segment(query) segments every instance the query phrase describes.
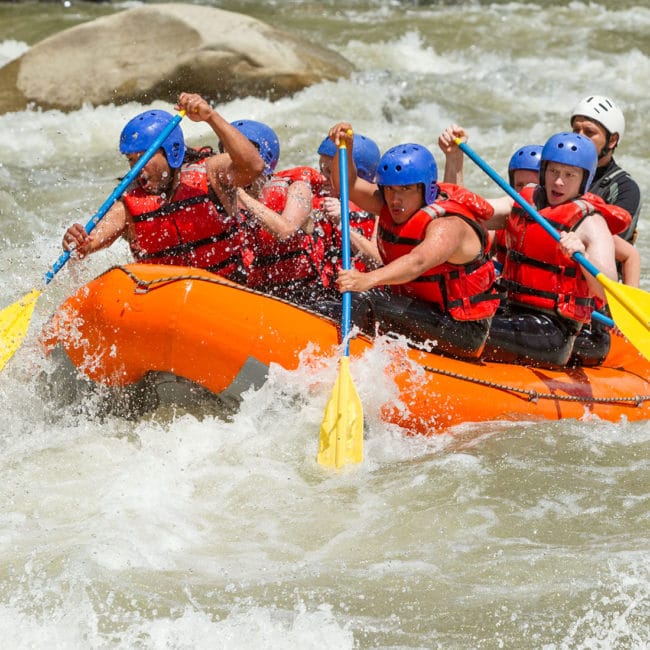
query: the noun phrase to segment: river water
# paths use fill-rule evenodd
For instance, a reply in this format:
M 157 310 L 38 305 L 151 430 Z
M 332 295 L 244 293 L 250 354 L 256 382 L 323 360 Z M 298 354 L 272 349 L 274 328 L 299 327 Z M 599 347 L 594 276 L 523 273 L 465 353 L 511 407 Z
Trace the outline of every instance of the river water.
M 50 402 L 38 377 L 50 370 L 37 342 L 40 327 L 65 296 L 110 265 L 129 261 L 127 247 L 120 243 L 82 263 L 69 263 L 39 300 L 26 342 L 0 376 L 3 423 L 0 436 L 0 627 L 6 648 L 280 648 L 544 648 L 647 648 L 650 637 L 650 424 L 582 422 L 469 424 L 450 433 L 423 439 L 382 423 L 378 411 L 392 389 L 382 374 L 382 351 L 353 366 L 368 422 L 364 464 L 336 472 L 324 471 L 315 462 L 319 425 L 331 383 L 313 391 L 306 368 L 290 373 L 274 367 L 264 387 L 246 394 L 241 409 L 227 419 L 203 410 L 161 409 L 143 418 L 101 417 L 94 397 L 63 411 Z M 250 118 L 269 122 L 281 136 L 281 166 L 316 163 L 315 149 L 330 125 L 344 118 L 385 148 L 408 140 L 435 147 L 439 131 L 453 121 L 468 127 L 473 149 L 502 172 L 513 150 L 567 128 L 571 106 L 588 93 L 612 95 L 624 107 L 628 127 L 617 157 L 650 196 L 649 148 L 650 10 L 644 2 L 472 2 L 440 3 L 312 1 L 260 2 L 211 2 L 216 7 L 241 11 L 331 47 L 357 64 L 354 78 L 319 84 L 276 103 L 249 97 L 218 106 L 227 119 Z M 58 254 L 62 231 L 73 221 L 87 222 L 127 168 L 116 147 L 120 129 L 143 106 L 88 106 L 70 113 L 32 110 L 0 116 L 0 285 L 4 307 L 37 285 Z M 0 65 L 21 54 L 36 41 L 60 29 L 137 4 L 1 3 L 0 8 Z M 488 196 L 498 196 L 497 188 L 468 160 L 466 185 Z M 637 241 L 643 256 L 643 287 L 650 290 L 648 208 Z M 202 125 L 182 125 L 191 144 L 212 141 Z

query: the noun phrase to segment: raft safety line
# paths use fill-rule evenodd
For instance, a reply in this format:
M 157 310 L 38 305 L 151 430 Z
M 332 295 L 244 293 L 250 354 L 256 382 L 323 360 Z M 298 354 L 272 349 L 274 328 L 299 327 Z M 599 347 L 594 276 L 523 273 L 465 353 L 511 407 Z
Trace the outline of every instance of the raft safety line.
M 537 391 L 524 389 L 464 375 L 447 370 L 435 368 L 428 366 L 423 366 L 424 370 L 434 373 L 496 389 L 518 393 L 528 396 L 529 401 L 535 403 L 541 399 L 547 399 L 553 401 L 559 401 L 593 403 L 606 404 L 627 403 L 631 403 L 636 407 L 642 406 L 644 402 L 650 399 L 650 395 L 645 395 L 629 397 L 592 397 L 561 395 L 550 393 L 542 393 Z
M 144 294 L 159 287 L 156 285 L 163 285 L 172 283 L 176 281 L 194 280 L 216 284 L 266 298 L 270 298 L 329 320 L 333 319 L 321 313 L 274 295 L 262 292 L 239 284 L 233 281 L 227 281 L 215 275 L 211 278 L 192 274 L 164 277 L 153 280 L 143 280 L 129 270 L 120 265 L 116 265 L 108 269 L 103 275 L 114 270 L 120 270 L 132 280 L 136 286 L 135 292 Z
M 541 399 L 547 399 L 553 401 L 560 401 L 605 404 L 628 403 L 638 407 L 642 406 L 644 402 L 650 399 L 650 395 L 640 395 L 629 397 L 588 397 L 564 395 L 559 395 L 551 393 L 541 393 L 537 391 L 511 386 L 477 378 L 442 369 L 435 368 L 430 366 L 423 366 L 424 370 L 430 372 L 492 388 L 526 395 L 531 403 L 535 403 Z M 125 273 L 136 285 L 136 292 L 146 293 L 157 285 L 162 285 L 177 281 L 194 280 L 207 282 L 227 286 L 250 293 L 279 300 L 289 305 L 296 306 L 294 303 L 235 283 L 227 282 L 217 276 L 213 278 L 189 274 L 180 276 L 172 276 L 160 278 L 153 280 L 143 280 L 127 269 L 119 265 L 109 268 L 106 273 L 117 269 Z M 308 309 L 306 310 L 325 318 L 327 317 Z

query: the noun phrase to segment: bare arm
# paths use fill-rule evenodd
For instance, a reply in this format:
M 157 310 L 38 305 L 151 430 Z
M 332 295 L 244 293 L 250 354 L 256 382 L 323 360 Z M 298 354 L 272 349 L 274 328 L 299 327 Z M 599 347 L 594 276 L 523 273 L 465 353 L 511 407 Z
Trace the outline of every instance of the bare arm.
M 622 282 L 627 285 L 639 288 L 640 284 L 640 277 L 641 263 L 639 251 L 630 243 L 617 235 L 614 238 L 615 256 L 616 260 L 621 266 Z
M 75 251 L 80 259 L 91 253 L 111 245 L 117 238 L 126 233 L 130 219 L 126 209 L 121 201 L 117 201 L 88 235 L 81 224 L 73 224 L 64 235 L 62 245 L 64 250 Z
M 563 252 L 570 257 L 576 252 L 580 252 L 601 272 L 615 282 L 618 278 L 615 260 L 615 250 L 613 238 L 603 217 L 598 214 L 594 214 L 584 220 L 575 231 L 560 233 L 560 246 Z M 604 300 L 605 296 L 604 290 L 600 283 L 587 271 L 581 267 L 583 274 L 586 279 L 592 294 L 597 296 Z
M 211 185 L 221 199 L 221 192 L 226 188 L 237 186 L 245 187 L 254 181 L 264 171 L 264 163 L 256 147 L 236 128 L 229 123 L 198 94 L 188 93 L 180 93 L 176 109 L 186 109 L 188 119 L 197 122 L 206 122 L 212 128 L 223 147 L 225 153 L 216 155 L 209 158 L 206 163 L 206 167 Z
M 361 257 L 365 259 L 367 263 L 375 267 L 383 265 L 383 261 L 380 255 L 377 244 L 377 221 L 376 219 L 371 239 L 368 239 L 352 228 L 350 232 L 351 246 Z
M 488 203 L 490 203 L 494 209 L 494 213 L 492 217 L 483 223 L 488 230 L 498 230 L 504 228 L 506 221 L 512 210 L 515 201 L 508 196 L 504 196 L 496 199 L 486 199 Z
M 426 271 L 447 261 L 455 263 L 465 263 L 475 258 L 480 253 L 480 241 L 472 227 L 461 219 L 453 217 L 432 221 L 427 228 L 424 240 L 408 253 L 377 269 L 364 273 L 355 270 L 341 271 L 338 277 L 339 291 L 365 291 L 374 287 L 385 285 L 397 285 L 406 283 L 420 276 Z
M 241 188 L 237 190 L 237 197 L 240 204 L 271 233 L 280 240 L 287 239 L 300 229 L 304 229 L 308 221 L 312 206 L 312 194 L 309 185 L 303 181 L 296 181 L 289 186 L 287 194 L 286 206 L 280 215 L 259 201 L 250 196 L 246 191 Z
M 445 155 L 445 159 L 444 182 L 462 186 L 464 182 L 463 177 L 464 154 L 455 142 L 456 138 L 461 138 L 462 141 L 467 142 L 469 137 L 467 131 L 459 125 L 453 124 L 445 129 L 440 135 L 438 139 L 438 146 Z
M 379 265 L 383 264 L 377 247 L 376 238 L 377 233 L 378 217 L 375 215 L 375 221 L 371 238 L 367 239 L 364 235 L 358 232 L 353 228 L 350 229 L 350 238 L 352 249 L 374 265 Z M 341 212 L 339 199 L 334 197 L 325 197 L 322 208 L 323 215 L 335 226 L 339 229 L 341 221 Z
M 463 170 L 464 154 L 456 142 L 456 138 L 460 138 L 463 142 L 467 142 L 469 137 L 467 132 L 463 127 L 454 124 L 446 128 L 439 136 L 438 145 L 445 155 L 445 165 L 444 182 L 463 186 Z M 489 229 L 496 230 L 503 228 L 514 204 L 513 200 L 509 195 L 493 199 L 485 199 L 494 207 L 494 215 L 483 224 Z

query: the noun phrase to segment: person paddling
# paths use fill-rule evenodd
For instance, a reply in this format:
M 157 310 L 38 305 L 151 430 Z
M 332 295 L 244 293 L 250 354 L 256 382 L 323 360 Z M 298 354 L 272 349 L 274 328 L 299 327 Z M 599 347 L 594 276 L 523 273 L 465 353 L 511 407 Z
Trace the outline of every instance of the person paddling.
M 258 149 L 266 163 L 264 174 L 250 186 L 238 188 L 237 193 L 244 244 L 244 259 L 247 270 L 247 285 L 252 288 L 299 304 L 308 305 L 326 298 L 331 298 L 332 290 L 327 290 L 325 283 L 325 244 L 315 231 L 312 216 L 312 188 L 305 178 L 299 176 L 292 178 L 275 172 L 280 155 L 280 143 L 276 133 L 269 125 L 253 120 L 239 120 L 233 123 Z
M 360 207 L 379 216 L 377 243 L 384 266 L 365 273 L 355 269 L 339 271 L 338 290 L 355 292 L 353 322 L 366 332 L 397 333 L 442 353 L 465 358 L 477 358 L 482 351 L 491 319 L 500 300 L 493 288 L 495 273 L 489 254 L 488 234 L 481 222 L 493 215 L 493 207 L 480 197 L 457 186 L 437 183 L 437 164 L 430 151 L 420 144 L 406 143 L 393 147 L 385 152 L 379 161 L 376 184 L 358 177 L 352 155 L 348 155 L 349 198 Z M 331 127 L 329 135 L 336 147 L 343 141 L 353 153 L 352 126 L 346 122 Z M 336 184 L 338 177 L 338 158 L 334 158 L 332 178 Z M 386 294 L 379 289 L 386 286 L 390 288 Z
M 320 144 L 318 150 L 320 171 L 325 180 L 315 206 L 315 213 L 323 216 L 316 220 L 317 227 L 322 227 L 329 241 L 326 257 L 328 261 L 327 271 L 331 274 L 333 283 L 340 267 L 341 241 L 341 232 L 340 228 L 341 214 L 340 198 L 332 180 L 333 161 L 337 154 L 336 147 L 328 135 Z M 377 217 L 351 202 L 349 211 L 351 248 L 354 254 L 351 261 L 352 265 L 361 271 L 376 267 L 379 260 L 375 242 Z M 381 155 L 378 145 L 370 137 L 360 134 L 354 134 L 353 139 L 354 145 L 352 153 L 356 172 L 360 178 L 369 182 L 375 182 L 379 160 Z
M 501 282 L 507 293 L 506 308 L 498 312 L 493 319 L 483 358 L 495 361 L 529 363 L 542 366 L 561 366 L 567 364 L 577 335 L 582 326 L 590 321 L 593 309 L 605 299 L 602 286 L 571 257 L 575 252 L 582 253 L 609 278 L 616 279 L 615 248 L 612 233 L 622 232 L 631 222 L 627 212 L 608 205 L 598 197 L 585 193 L 593 178 L 597 161 L 597 151 L 591 140 L 578 134 L 562 132 L 550 137 L 541 152 L 540 185 L 526 187 L 519 193 L 561 232 L 559 245 L 519 206 L 515 205 L 506 222 L 506 255 Z
M 176 110 L 185 110 L 188 118 L 196 122 L 204 121 L 211 126 L 223 147 L 224 153 L 198 152 L 187 149 L 181 128 L 177 125 L 139 174 L 137 180 L 111 208 L 89 235 L 79 223 L 68 228 L 63 238 L 63 247 L 82 257 L 110 245 L 121 236 L 126 236 L 135 259 L 140 262 L 192 266 L 206 269 L 240 282 L 245 279 L 237 220 L 232 216 L 236 185 L 249 185 L 263 172 L 264 162 L 251 142 L 197 94 L 180 93 Z M 120 151 L 132 166 L 172 120 L 172 115 L 162 110 L 148 110 L 132 118 L 123 129 L 120 138 Z

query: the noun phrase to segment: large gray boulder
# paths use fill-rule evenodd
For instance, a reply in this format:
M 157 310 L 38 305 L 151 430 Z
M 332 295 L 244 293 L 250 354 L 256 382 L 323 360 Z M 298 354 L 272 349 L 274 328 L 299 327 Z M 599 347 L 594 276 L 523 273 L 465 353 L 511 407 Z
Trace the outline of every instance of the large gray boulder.
M 149 103 L 154 100 L 174 101 L 180 91 L 198 92 L 208 99 L 223 101 L 247 95 L 265 96 L 274 99 L 290 94 L 319 81 L 336 79 L 350 74 L 354 68 L 351 63 L 335 52 L 244 15 L 199 5 L 171 3 L 149 5 L 124 11 L 67 29 L 41 41 L 20 57 L 0 69 L 0 113 L 25 109 L 30 103 L 45 109 L 74 110 L 86 103 L 96 105 L 134 101 Z

